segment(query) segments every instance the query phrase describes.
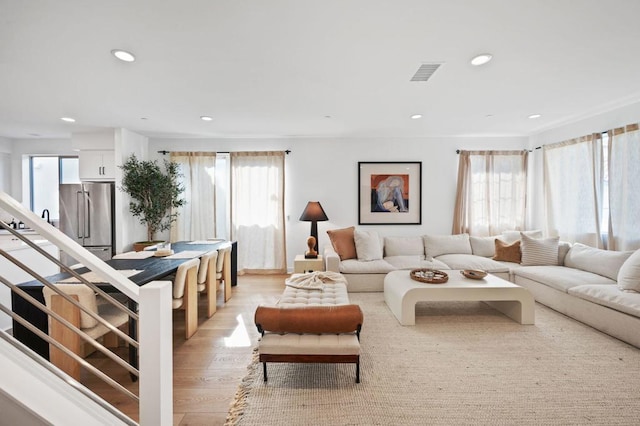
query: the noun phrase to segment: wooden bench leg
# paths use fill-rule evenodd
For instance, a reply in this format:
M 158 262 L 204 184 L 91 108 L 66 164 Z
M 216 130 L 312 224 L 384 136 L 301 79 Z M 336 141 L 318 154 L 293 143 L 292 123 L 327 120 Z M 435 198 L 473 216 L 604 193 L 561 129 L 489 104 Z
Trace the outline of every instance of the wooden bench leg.
M 267 382 L 267 366 L 266 362 L 263 362 L 263 381 L 266 382 Z
M 356 383 L 360 383 L 360 362 L 358 358 L 358 361 L 356 363 Z

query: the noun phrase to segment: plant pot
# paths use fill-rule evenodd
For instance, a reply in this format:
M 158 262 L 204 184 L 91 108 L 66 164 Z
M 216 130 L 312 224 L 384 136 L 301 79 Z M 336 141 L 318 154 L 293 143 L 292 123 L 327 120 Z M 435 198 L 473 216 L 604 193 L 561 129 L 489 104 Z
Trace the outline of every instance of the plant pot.
M 147 247 L 160 243 L 164 242 L 162 241 L 141 241 L 143 242 L 139 242 L 133 243 L 133 250 L 137 252 L 142 251 Z

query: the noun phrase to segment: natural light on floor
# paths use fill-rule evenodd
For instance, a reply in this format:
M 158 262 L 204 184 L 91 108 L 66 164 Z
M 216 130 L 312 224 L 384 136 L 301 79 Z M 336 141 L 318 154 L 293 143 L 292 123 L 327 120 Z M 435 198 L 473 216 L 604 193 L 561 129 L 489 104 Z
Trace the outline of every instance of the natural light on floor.
M 238 315 L 236 318 L 238 322 L 238 326 L 234 330 L 230 337 L 224 338 L 225 346 L 228 347 L 247 347 L 251 346 L 250 340 L 245 324 L 241 315 Z

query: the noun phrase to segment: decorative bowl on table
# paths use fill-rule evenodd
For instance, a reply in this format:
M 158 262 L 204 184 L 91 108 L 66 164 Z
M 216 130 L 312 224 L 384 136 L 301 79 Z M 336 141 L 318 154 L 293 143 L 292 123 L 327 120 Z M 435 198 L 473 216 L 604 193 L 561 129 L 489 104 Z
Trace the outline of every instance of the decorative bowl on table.
M 487 272 L 483 270 L 473 269 L 466 269 L 460 271 L 461 274 L 466 277 L 472 279 L 480 280 L 487 276 Z
M 425 283 L 432 284 L 440 284 L 448 282 L 448 274 L 442 271 L 437 270 L 428 268 L 420 268 L 418 269 L 414 269 L 410 271 L 410 277 L 414 280 Z

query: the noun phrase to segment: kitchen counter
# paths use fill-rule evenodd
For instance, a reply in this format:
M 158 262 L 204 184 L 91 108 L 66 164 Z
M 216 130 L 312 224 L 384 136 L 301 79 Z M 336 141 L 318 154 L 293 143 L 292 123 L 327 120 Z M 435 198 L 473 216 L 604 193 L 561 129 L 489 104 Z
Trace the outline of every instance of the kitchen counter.
M 31 249 L 31 247 L 24 242 L 20 240 L 0 240 L 0 249 L 8 252 L 20 250 Z M 40 246 L 46 246 L 53 245 L 48 240 L 40 239 L 32 239 L 31 241 Z
M 55 274 L 59 272 L 58 266 L 54 263 L 48 260 L 42 255 L 25 243 L 19 240 L 12 240 L 13 236 L 5 236 L 0 236 L 0 248 L 18 261 L 24 264 L 40 275 L 47 276 Z M 31 281 L 35 278 L 21 269 L 6 258 L 0 255 L 0 269 L 4 278 L 15 284 L 27 281 Z M 44 239 L 29 238 L 47 253 L 55 258 L 59 258 L 59 251 L 57 246 Z M 10 288 L 2 283 L 0 283 L 0 304 L 12 310 L 11 296 L 11 292 Z M 0 311 L 0 329 L 6 330 L 12 327 L 12 318 Z M 36 237 L 40 236 L 34 233 Z
M 26 235 L 31 235 L 36 234 L 38 233 L 34 230 L 29 228 L 25 229 L 20 229 L 16 230 L 18 233 Z M 12 235 L 9 230 L 4 229 L 0 229 L 0 235 Z

